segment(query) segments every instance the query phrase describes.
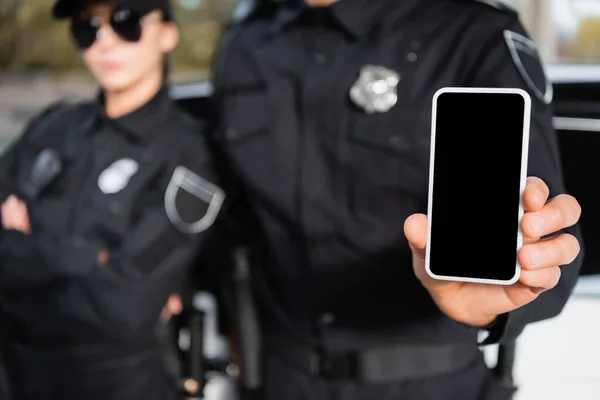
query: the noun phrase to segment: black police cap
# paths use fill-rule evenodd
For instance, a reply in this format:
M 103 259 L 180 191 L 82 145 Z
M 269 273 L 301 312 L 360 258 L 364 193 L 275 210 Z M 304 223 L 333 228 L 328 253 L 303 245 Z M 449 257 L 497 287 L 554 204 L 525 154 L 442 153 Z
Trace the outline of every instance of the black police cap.
M 111 0 L 118 5 L 129 9 L 139 14 L 144 15 L 152 11 L 157 10 L 162 11 L 166 19 L 168 20 L 172 19 L 172 12 L 171 5 L 169 0 Z M 82 6 L 95 1 L 93 0 L 57 0 L 54 5 L 53 10 L 53 16 L 57 19 L 64 19 L 73 17 L 74 13 Z

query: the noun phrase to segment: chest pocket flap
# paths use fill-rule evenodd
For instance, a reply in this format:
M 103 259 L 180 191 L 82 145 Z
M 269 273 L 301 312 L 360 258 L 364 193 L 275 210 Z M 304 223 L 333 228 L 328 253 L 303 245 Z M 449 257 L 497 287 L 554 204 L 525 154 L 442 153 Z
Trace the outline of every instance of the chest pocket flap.
M 230 89 L 224 89 L 221 103 L 223 108 L 224 128 L 225 140 L 231 144 L 236 144 L 257 135 L 267 133 L 271 123 L 273 109 L 270 104 L 268 91 L 265 86 L 258 88 Z
M 415 104 L 406 104 L 398 103 L 393 109 L 387 112 L 370 114 L 357 112 L 350 135 L 351 140 L 356 143 L 371 147 L 372 149 L 386 152 L 392 155 L 410 155 L 417 151 L 428 150 L 430 142 L 431 122 L 431 105 Z

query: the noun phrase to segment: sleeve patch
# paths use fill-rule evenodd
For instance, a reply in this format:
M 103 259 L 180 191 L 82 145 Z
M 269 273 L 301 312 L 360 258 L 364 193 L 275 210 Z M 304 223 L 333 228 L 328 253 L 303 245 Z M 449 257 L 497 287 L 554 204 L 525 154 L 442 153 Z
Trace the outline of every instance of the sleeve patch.
M 504 33 L 505 40 L 514 63 L 521 76 L 529 88 L 537 98 L 545 104 L 549 104 L 553 98 L 553 89 L 552 84 L 546 75 L 535 42 L 523 35 L 506 29 Z

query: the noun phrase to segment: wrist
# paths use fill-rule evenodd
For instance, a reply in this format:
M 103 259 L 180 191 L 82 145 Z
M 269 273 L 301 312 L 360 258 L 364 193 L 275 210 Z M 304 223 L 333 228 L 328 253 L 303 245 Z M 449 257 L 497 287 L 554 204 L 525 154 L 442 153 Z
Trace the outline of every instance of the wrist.
M 460 321 L 461 323 L 469 326 L 475 329 L 482 329 L 482 330 L 491 328 L 495 324 L 498 319 L 498 316 L 483 316 L 475 318 L 464 321 Z

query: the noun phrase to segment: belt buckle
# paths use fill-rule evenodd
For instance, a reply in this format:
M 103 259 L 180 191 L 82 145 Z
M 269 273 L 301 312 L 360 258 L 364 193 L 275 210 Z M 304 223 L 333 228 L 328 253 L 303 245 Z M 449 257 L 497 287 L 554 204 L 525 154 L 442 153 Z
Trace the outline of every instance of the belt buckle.
M 322 350 L 317 353 L 317 375 L 322 378 L 328 380 L 344 379 L 349 380 L 357 380 L 359 377 L 359 357 L 357 352 L 330 352 Z

